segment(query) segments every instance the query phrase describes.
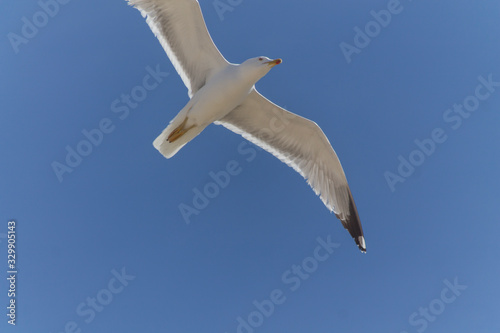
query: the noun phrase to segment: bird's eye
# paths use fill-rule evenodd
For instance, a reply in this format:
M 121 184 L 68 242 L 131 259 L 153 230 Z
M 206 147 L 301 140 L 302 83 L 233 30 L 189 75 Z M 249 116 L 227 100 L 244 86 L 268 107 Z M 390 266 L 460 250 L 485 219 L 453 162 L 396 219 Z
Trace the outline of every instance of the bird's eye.
M 260 56 L 259 61 L 262 61 L 264 59 L 261 57 Z

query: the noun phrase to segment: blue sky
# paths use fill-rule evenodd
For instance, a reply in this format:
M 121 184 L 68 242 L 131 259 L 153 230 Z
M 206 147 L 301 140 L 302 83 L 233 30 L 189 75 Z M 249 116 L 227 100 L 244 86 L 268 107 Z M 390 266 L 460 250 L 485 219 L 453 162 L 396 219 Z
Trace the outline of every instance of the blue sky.
M 8 282 L 0 278 L 1 332 L 9 332 L 398 332 L 499 332 L 498 246 L 500 183 L 500 133 L 500 2 L 492 0 L 396 1 L 219 1 L 231 9 L 218 13 L 212 0 L 200 1 L 210 33 L 227 60 L 238 63 L 255 56 L 281 57 L 285 61 L 257 84 L 259 91 L 276 103 L 319 123 L 342 161 L 363 224 L 368 252 L 362 255 L 347 232 L 295 171 L 221 127 L 212 125 L 170 160 L 163 159 L 151 143 L 188 100 L 186 88 L 138 11 L 121 1 L 60 1 L 57 9 L 50 0 L 34 1 L 1 1 L 0 6 L 0 122 L 1 126 L 0 201 L 0 275 L 7 277 L 7 222 L 13 219 L 17 222 L 16 328 L 7 323 Z M 235 171 L 226 187 L 222 188 L 186 223 L 178 208 L 182 204 L 193 206 L 194 193 L 213 181 L 210 175 L 229 168 Z M 78 148 L 87 155 L 80 158 L 66 156 Z M 66 165 L 58 177 L 53 165 Z M 126 94 L 137 98 L 126 104 Z

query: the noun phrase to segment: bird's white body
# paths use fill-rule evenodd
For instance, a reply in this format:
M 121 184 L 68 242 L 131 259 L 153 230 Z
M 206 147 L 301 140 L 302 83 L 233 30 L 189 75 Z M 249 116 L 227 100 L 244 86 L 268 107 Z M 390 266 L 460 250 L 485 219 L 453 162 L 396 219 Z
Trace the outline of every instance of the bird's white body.
M 281 59 L 272 60 L 265 57 L 252 58 L 239 65 L 229 63 L 221 54 L 213 42 L 207 29 L 197 0 L 126 0 L 140 10 L 152 30 L 159 40 L 187 88 L 190 99 L 186 105 L 154 141 L 154 146 L 167 158 L 174 156 L 183 146 L 197 136 L 211 123 L 222 125 L 268 151 L 301 174 L 330 211 L 334 212 L 351 235 L 362 252 L 367 250 L 358 213 L 341 164 L 327 137 L 316 123 L 292 113 L 276 105 L 257 92 L 254 86 L 257 81 L 268 73 L 273 66 L 281 63 Z
M 186 106 L 191 109 L 188 112 L 189 119 L 193 118 L 193 121 L 198 121 L 200 125 L 209 124 L 220 119 L 226 115 L 245 100 L 252 88 L 255 82 L 250 81 L 242 74 L 243 66 L 230 64 L 212 76 L 200 90 L 196 92 L 192 98 Z
M 271 67 L 267 64 L 272 61 L 264 56 L 258 58 L 250 59 L 244 63 L 239 65 L 235 64 L 228 64 L 209 76 L 205 84 L 199 90 L 195 92 L 191 99 L 158 137 L 153 144 L 165 157 L 169 158 L 176 154 L 181 148 L 204 130 L 209 125 L 220 120 L 245 101 L 257 81 L 268 72 Z M 190 129 L 182 136 L 173 142 L 168 141 L 169 134 L 186 120 L 183 126 Z

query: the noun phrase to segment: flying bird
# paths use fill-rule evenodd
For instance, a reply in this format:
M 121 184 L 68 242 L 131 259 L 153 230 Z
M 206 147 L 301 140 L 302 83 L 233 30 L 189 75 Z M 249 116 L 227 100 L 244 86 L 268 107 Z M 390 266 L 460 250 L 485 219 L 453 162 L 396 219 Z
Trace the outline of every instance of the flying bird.
M 255 88 L 255 84 L 275 66 L 281 63 L 282 59 L 272 59 L 262 56 L 249 59 L 241 64 L 230 63 L 223 57 L 213 42 L 207 29 L 198 0 L 127 0 L 129 4 L 138 9 L 146 19 L 147 23 L 160 42 L 187 88 L 190 99 L 186 105 L 153 142 L 154 147 L 167 158 L 174 156 L 181 148 L 204 130 L 209 124 L 214 123 L 225 127 L 266 150 L 294 169 L 304 177 L 329 210 L 334 212 L 351 235 L 362 252 L 367 251 L 362 228 L 356 207 L 341 164 L 327 137 L 316 123 L 283 109 L 262 96 Z

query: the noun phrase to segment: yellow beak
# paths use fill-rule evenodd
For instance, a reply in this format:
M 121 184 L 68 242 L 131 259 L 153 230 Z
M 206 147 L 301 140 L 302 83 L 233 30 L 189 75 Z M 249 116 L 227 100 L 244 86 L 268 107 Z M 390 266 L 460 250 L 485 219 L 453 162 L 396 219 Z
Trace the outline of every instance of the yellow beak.
M 267 62 L 266 63 L 272 67 L 274 67 L 274 66 L 282 63 L 282 59 L 278 58 L 279 59 L 275 59 Z

